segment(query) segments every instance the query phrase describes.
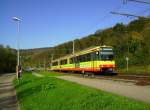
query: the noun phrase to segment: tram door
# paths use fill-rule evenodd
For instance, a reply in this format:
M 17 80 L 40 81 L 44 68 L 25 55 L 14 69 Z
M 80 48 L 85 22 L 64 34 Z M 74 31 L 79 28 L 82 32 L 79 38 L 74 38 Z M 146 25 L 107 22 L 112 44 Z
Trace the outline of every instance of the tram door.
M 80 62 L 78 56 L 76 57 L 74 57 L 75 67 L 76 68 L 80 68 Z
M 94 59 L 95 55 L 93 51 L 91 54 L 91 67 L 93 72 L 94 70 L 94 61 L 95 57 Z
M 91 61 L 92 72 L 93 70 L 94 72 L 97 67 L 97 63 L 99 54 L 98 50 L 97 52 L 92 52 L 91 55 L 91 59 L 92 63 Z

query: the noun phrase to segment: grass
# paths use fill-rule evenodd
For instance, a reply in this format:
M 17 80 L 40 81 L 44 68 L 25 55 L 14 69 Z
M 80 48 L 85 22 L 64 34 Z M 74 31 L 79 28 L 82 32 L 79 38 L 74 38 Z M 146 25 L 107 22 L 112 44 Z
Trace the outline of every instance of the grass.
M 41 71 L 39 72 L 36 73 L 49 77 L 58 76 L 66 75 L 65 74 L 58 72 L 51 71 L 53 72 L 47 71 Z
M 146 75 L 150 75 L 150 65 L 145 65 L 147 66 L 143 65 L 145 66 L 129 66 L 128 72 L 126 68 L 121 69 L 117 70 L 119 73 L 128 74 L 133 74 Z
M 17 91 L 17 95 L 21 109 L 22 110 L 150 110 L 150 105 L 139 101 L 137 101 L 120 96 L 109 93 L 95 89 L 84 86 L 74 83 L 67 81 L 61 80 L 54 77 L 44 77 L 40 78 L 36 77 L 31 74 L 23 74 L 23 78 L 19 81 L 15 79 L 14 84 Z

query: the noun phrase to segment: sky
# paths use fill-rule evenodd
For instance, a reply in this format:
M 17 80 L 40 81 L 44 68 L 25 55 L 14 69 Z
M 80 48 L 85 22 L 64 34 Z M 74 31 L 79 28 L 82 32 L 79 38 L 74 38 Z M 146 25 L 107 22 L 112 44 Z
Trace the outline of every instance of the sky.
M 123 4 L 123 0 L 0 0 L 0 44 L 4 45 L 8 45 L 13 48 L 17 48 L 17 41 L 19 41 L 20 47 L 21 49 L 25 49 L 45 47 L 52 47 L 68 41 L 81 38 L 89 35 L 94 33 L 100 29 L 105 29 L 113 26 L 117 23 L 121 23 L 127 24 L 135 18 L 109 14 L 112 11 L 114 11 L 134 14 L 144 16 L 150 15 L 150 5 L 137 3 L 133 2 L 127 2 L 127 4 Z M 20 31 L 18 35 L 17 31 L 17 22 L 11 19 L 15 16 L 21 19 L 20 26 Z M 150 0 L 144 0 L 149 2 Z

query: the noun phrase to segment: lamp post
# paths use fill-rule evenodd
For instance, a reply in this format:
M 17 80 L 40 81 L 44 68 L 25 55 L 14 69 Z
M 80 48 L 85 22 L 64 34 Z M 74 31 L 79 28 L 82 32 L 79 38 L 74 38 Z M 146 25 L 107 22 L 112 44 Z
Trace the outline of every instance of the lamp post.
M 72 53 L 74 56 L 75 47 L 74 49 L 75 45 L 75 40 L 73 40 L 73 44 Z
M 19 48 L 20 50 L 19 43 L 19 37 L 20 29 L 20 25 L 21 19 L 20 19 L 16 17 L 11 18 L 16 22 L 17 22 L 17 35 L 18 33 L 17 38 L 17 78 L 18 76 L 18 68 L 20 65 L 20 55 Z

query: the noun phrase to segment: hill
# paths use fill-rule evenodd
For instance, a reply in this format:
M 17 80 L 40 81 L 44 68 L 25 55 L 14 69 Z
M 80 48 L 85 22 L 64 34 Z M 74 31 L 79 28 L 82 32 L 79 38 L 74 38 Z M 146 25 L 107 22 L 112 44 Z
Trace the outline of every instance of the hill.
M 144 18 L 140 18 L 133 21 L 132 21 L 127 25 L 120 23 L 117 24 L 113 27 L 108 28 L 104 30 L 99 30 L 95 32 L 96 33 L 82 38 L 80 39 L 75 39 L 75 51 L 78 51 L 92 46 L 105 45 L 110 45 L 114 47 L 115 51 L 115 57 L 116 63 L 118 68 L 122 68 L 125 67 L 125 57 L 128 56 L 130 60 L 129 63 L 131 65 L 149 65 L 150 63 L 150 35 L 150 19 Z M 39 66 L 43 66 L 43 64 L 49 64 L 51 60 L 51 56 L 54 55 L 54 59 L 65 55 L 68 54 L 72 53 L 72 41 L 68 42 L 66 42 L 57 46 L 49 48 L 34 49 L 28 50 L 23 50 L 22 55 L 23 57 L 24 55 L 23 61 L 24 65 Z

